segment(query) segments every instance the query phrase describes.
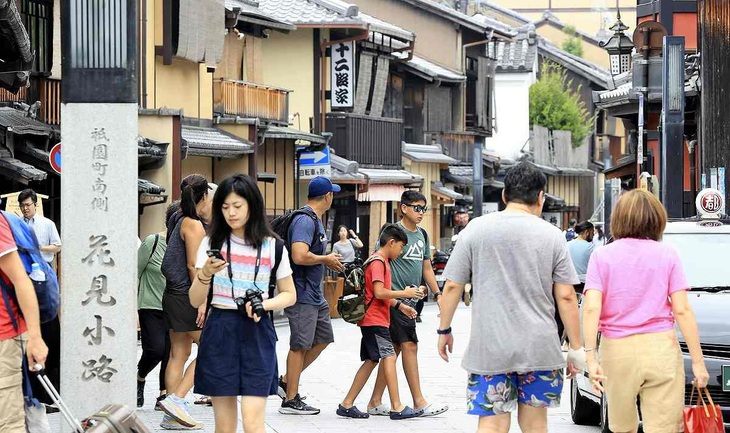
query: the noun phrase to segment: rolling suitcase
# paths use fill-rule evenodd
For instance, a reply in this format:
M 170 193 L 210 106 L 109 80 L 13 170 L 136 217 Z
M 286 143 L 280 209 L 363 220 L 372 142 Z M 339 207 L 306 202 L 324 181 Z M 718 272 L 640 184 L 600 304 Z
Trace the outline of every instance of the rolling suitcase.
M 88 418 L 80 422 L 72 414 L 68 407 L 63 400 L 42 369 L 37 364 L 36 368 L 37 376 L 41 384 L 58 408 L 62 417 L 75 433 L 152 433 L 136 415 L 135 411 L 125 405 L 117 404 L 110 404 L 105 406 L 100 410 Z

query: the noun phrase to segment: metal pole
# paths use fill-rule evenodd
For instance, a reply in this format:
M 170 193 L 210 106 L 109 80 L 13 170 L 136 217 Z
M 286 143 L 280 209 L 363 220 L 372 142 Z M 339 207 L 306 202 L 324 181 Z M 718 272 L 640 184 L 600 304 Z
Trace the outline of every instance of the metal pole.
M 295 158 L 296 162 L 295 167 L 296 172 L 295 175 L 296 179 L 295 188 L 295 208 L 298 209 L 300 208 L 300 183 L 301 177 L 300 162 L 301 156 L 303 149 L 297 149 L 295 154 Z
M 472 164 L 473 168 L 473 196 L 474 200 L 473 205 L 473 216 L 478 217 L 482 215 L 483 207 L 483 183 L 482 154 L 483 138 L 479 137 L 475 137 L 473 149 L 473 160 Z
M 638 136 L 636 154 L 636 173 L 635 188 L 640 188 L 640 180 L 644 151 L 644 125 L 645 121 L 644 116 L 644 95 L 641 91 L 638 96 L 639 100 L 638 101 L 639 106 L 638 109 Z
M 612 188 L 610 179 L 604 174 L 604 233 L 607 240 L 611 235 L 610 230 L 610 226 L 612 207 Z M 606 140 L 603 145 L 604 161 L 604 173 L 611 165 L 611 158 L 609 140 Z

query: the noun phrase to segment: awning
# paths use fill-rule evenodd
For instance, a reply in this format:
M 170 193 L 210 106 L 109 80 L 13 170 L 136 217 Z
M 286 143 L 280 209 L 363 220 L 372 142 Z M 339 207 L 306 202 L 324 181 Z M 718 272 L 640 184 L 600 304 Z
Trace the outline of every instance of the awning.
M 433 198 L 440 202 L 453 204 L 456 200 L 460 200 L 464 198 L 464 196 L 450 188 L 446 187 L 440 182 L 432 182 L 431 189 L 431 194 Z
M 138 179 L 138 185 L 139 205 L 146 206 L 165 203 L 168 196 L 165 192 L 165 188 L 144 179 Z
M 635 153 L 630 155 L 627 155 L 621 158 L 617 162 L 617 164 L 608 168 L 603 171 L 607 178 L 610 179 L 617 178 L 629 175 L 636 175 L 636 157 Z
M 595 176 L 596 172 L 592 170 L 588 169 L 567 167 L 551 166 L 533 163 L 539 170 L 548 175 L 561 176 L 589 177 Z
M 333 182 L 340 183 L 358 184 L 379 185 L 396 185 L 419 186 L 423 184 L 423 177 L 419 175 L 400 169 L 381 169 L 361 168 L 357 162 L 348 160 L 332 153 L 330 156 L 332 172 L 330 177 Z
M 402 145 L 402 155 L 407 158 L 415 162 L 446 164 L 454 164 L 459 161 L 444 154 L 440 145 L 431 145 L 411 144 L 403 142 Z
M 315 144 L 326 144 L 328 139 L 321 135 L 309 133 L 288 127 L 269 126 L 264 135 L 265 138 L 274 138 L 290 140 L 300 140 L 309 142 Z
M 448 182 L 453 183 L 457 185 L 471 187 L 473 184 L 473 168 L 470 166 L 449 166 L 449 170 L 442 173 L 443 179 Z M 483 178 L 483 187 L 504 188 L 504 183 L 495 179 L 492 177 Z
M 41 181 L 46 179 L 47 173 L 29 164 L 23 162 L 13 157 L 7 149 L 0 148 L 0 175 L 26 185 L 33 181 Z
M 366 191 L 357 193 L 357 200 L 363 202 L 370 202 L 381 201 L 385 202 L 394 201 L 400 201 L 403 192 L 405 191 L 405 187 L 402 185 L 385 184 L 383 185 L 369 185 Z
M 44 123 L 27 116 L 26 112 L 9 107 L 0 107 L 0 127 L 4 128 L 7 132 L 12 132 L 17 135 L 32 135 L 50 137 L 54 134 L 53 128 Z
M 252 3 L 246 0 L 226 0 L 225 3 L 226 10 L 232 12 L 237 15 L 237 20 L 278 30 L 287 33 L 296 30 L 296 26 L 288 22 L 278 19 L 258 8 L 256 3 Z
M 565 201 L 563 198 L 559 197 L 546 193 L 544 194 L 545 200 L 545 205 L 551 207 L 556 207 L 565 206 Z
M 394 184 L 403 185 L 420 186 L 423 182 L 423 178 L 419 175 L 411 173 L 405 170 L 393 169 L 370 169 L 360 168 L 358 172 L 364 175 L 368 184 Z
M 405 65 L 408 70 L 418 76 L 429 81 L 437 81 L 453 83 L 458 83 L 466 81 L 466 76 L 459 72 L 444 67 L 417 56 L 413 56 L 412 59 L 405 62 Z
M 159 142 L 145 137 L 140 136 L 138 139 L 138 164 L 141 169 L 154 169 L 162 167 L 166 161 L 168 143 Z
M 246 140 L 234 136 L 216 128 L 197 127 L 182 125 L 182 134 L 183 158 L 190 156 L 201 156 L 231 158 L 241 157 L 246 154 L 253 153 L 253 144 Z

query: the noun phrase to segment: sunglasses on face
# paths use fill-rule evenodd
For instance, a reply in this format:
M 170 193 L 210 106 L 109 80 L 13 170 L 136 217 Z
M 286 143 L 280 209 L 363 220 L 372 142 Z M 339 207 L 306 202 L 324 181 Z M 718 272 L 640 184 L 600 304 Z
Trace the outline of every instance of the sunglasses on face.
M 404 206 L 407 206 L 413 208 L 414 211 L 418 213 L 425 214 L 428 210 L 428 206 L 416 205 L 412 205 L 408 204 Z

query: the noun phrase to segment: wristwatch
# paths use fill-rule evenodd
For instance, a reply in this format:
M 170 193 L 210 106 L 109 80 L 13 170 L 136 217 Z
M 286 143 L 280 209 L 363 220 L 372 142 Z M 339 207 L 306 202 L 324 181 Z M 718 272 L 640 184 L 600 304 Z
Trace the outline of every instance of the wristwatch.
M 443 329 L 437 329 L 437 334 L 440 335 L 446 335 L 451 334 L 452 330 L 452 329 L 450 326 L 449 328 Z
M 443 293 L 439 291 L 439 292 L 434 293 L 433 296 L 434 301 L 437 301 L 439 297 L 440 297 L 444 294 Z

